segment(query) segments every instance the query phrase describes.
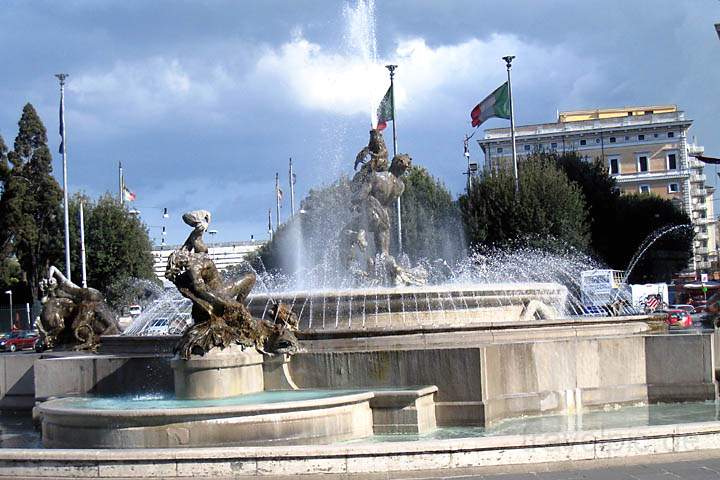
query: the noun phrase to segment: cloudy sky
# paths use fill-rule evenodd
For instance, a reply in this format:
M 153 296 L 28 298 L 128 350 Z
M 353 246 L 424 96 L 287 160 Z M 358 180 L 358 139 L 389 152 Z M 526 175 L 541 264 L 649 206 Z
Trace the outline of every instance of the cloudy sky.
M 371 112 L 388 85 L 385 63 L 399 64 L 396 79 L 399 148 L 444 181 L 455 195 L 464 188 L 462 138 L 470 130 L 469 110 L 506 78 L 502 55 L 517 55 L 512 77 L 517 124 L 553 121 L 558 110 L 668 103 L 678 104 L 695 122 L 691 131 L 710 155 L 720 156 L 720 42 L 712 25 L 720 20 L 720 3 L 716 0 L 607 0 L 602 2 L 570 0 L 378 0 L 370 17 L 367 3 L 311 0 L 216 1 L 64 0 L 0 0 L 0 133 L 11 146 L 22 106 L 29 101 L 38 109 L 46 125 L 53 150 L 58 151 L 58 87 L 54 72 L 70 73 L 66 103 L 70 189 L 95 195 L 117 190 L 117 164 L 122 160 L 128 185 L 138 196 L 136 203 L 153 237 L 159 237 L 160 225 L 167 225 L 169 242 L 181 242 L 188 232 L 178 215 L 191 208 L 211 209 L 218 242 L 266 237 L 267 209 L 274 204 L 274 174 L 279 171 L 286 192 L 288 156 L 293 158 L 298 177 L 298 196 L 351 170 L 355 153 L 366 144 Z M 492 119 L 482 127 L 506 126 L 507 121 Z M 162 207 L 170 209 L 171 219 L 162 220 Z M 472 156 L 483 159 L 478 146 L 472 146 Z M 60 156 L 56 155 L 55 172 L 61 174 Z M 290 212 L 287 194 L 282 217 Z

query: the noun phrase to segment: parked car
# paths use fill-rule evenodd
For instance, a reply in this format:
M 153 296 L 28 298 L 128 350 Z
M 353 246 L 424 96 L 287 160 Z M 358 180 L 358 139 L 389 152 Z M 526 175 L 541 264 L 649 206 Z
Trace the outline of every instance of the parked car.
M 134 318 L 138 316 L 142 313 L 142 307 L 139 305 L 131 305 L 128 307 L 128 311 L 130 315 L 130 316 Z
M 13 352 L 28 348 L 33 348 L 38 337 L 36 333 L 31 331 L 16 331 L 10 333 L 10 335 L 5 338 L 0 339 L 0 350 Z
M 683 310 L 692 315 L 693 314 L 698 313 L 693 305 L 685 304 L 675 304 L 677 305 L 672 305 L 671 304 L 670 309 L 677 310 Z
M 678 309 L 672 310 L 665 310 L 664 312 L 666 315 L 665 321 L 670 328 L 690 328 L 693 324 L 692 319 L 690 315 L 687 311 Z

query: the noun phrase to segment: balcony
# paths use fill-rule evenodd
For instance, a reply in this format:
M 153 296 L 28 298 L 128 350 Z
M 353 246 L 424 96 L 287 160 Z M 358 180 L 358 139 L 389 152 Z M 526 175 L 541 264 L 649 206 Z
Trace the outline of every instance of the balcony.
M 696 247 L 695 250 L 695 254 L 698 255 L 706 255 L 710 252 L 709 251 L 707 247 Z
M 707 210 L 707 203 L 703 203 L 697 202 L 699 203 L 694 203 L 692 206 L 692 210 L 695 211 L 702 211 Z
M 697 240 L 706 240 L 709 238 L 708 233 L 704 232 L 706 233 L 696 233 L 694 238 Z
M 708 190 L 705 188 L 691 188 L 691 195 L 693 196 L 702 197 L 706 197 L 708 194 Z
M 699 174 L 697 175 L 691 175 L 690 177 L 690 181 L 695 183 L 696 182 L 702 182 L 703 184 L 705 183 L 707 179 L 705 174 Z

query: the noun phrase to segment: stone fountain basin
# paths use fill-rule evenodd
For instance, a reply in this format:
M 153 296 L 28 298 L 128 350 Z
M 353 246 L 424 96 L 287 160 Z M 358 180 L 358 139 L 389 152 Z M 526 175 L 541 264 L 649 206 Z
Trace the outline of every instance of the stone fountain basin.
M 88 397 L 72 397 L 49 400 L 39 406 L 38 411 L 42 424 L 43 445 L 47 448 L 154 448 L 231 446 L 279 444 L 284 445 L 326 443 L 363 438 L 373 435 L 373 419 L 369 401 L 375 396 L 372 392 L 312 390 L 266 392 L 216 400 L 132 399 L 113 397 L 98 398 Z
M 256 318 L 265 318 L 272 301 L 278 301 L 290 306 L 298 316 L 301 331 L 320 328 L 363 329 L 369 327 L 398 328 L 409 324 L 418 325 L 432 325 L 487 322 L 499 320 L 514 321 L 521 320 L 526 307 L 532 302 L 545 305 L 556 311 L 564 307 L 568 294 L 567 288 L 557 283 L 526 282 L 516 283 L 450 284 L 446 285 L 364 288 L 277 292 L 255 294 L 248 297 L 250 311 Z

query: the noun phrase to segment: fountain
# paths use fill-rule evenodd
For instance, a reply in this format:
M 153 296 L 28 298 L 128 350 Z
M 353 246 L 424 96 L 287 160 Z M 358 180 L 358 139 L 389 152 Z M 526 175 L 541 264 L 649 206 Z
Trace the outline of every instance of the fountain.
M 184 244 L 169 256 L 166 276 L 192 304 L 193 326 L 187 328 L 176 346 L 171 365 L 174 372 L 174 397 L 136 401 L 96 398 L 61 398 L 45 402 L 36 409 L 42 424 L 43 445 L 47 447 L 94 448 L 140 448 L 186 446 L 211 446 L 274 443 L 309 443 L 337 441 L 366 437 L 372 434 L 371 392 L 347 391 L 297 391 L 283 366 L 298 347 L 293 331 L 297 328 L 297 317 L 281 303 L 274 303 L 269 310 L 272 321 L 254 318 L 243 303 L 256 282 L 252 273 L 231 284 L 223 283 L 202 239 L 211 219 L 210 212 L 200 210 L 186 213 L 182 219 L 194 229 Z M 266 380 L 275 387 L 285 387 L 291 390 L 266 392 Z
M 371 130 L 369 146 L 358 156 L 360 168 L 344 196 L 347 209 L 335 214 L 340 221 L 323 224 L 321 265 L 301 259 L 296 271 L 282 276 L 252 270 L 226 280 L 207 257 L 202 237 L 211 219 L 207 210 L 188 212 L 182 218 L 194 231 L 169 260 L 166 276 L 178 289 L 166 293 L 122 335 L 104 335 L 97 354 L 46 354 L 32 362 L 34 414 L 42 429 L 42 449 L 0 450 L 0 476 L 221 476 L 318 473 L 363 474 L 387 470 L 418 470 L 590 459 L 711 448 L 720 440 L 720 422 L 713 402 L 717 396 L 714 344 L 710 335 L 653 335 L 653 319 L 636 315 L 585 317 L 577 283 L 581 270 L 595 267 L 591 259 L 574 250 L 558 254 L 529 249 L 475 252 L 456 266 L 430 260 L 413 265 L 400 255 L 392 256 L 387 240 L 388 207 L 402 191 L 402 173 L 411 159 L 401 155 L 389 162 L 381 131 Z M 357 13 L 372 12 L 372 0 L 347 13 L 371 32 L 372 20 Z M 664 402 L 694 402 L 687 417 L 669 415 Z M 179 321 L 161 338 L 153 327 L 155 320 L 171 315 Z M 190 328 L 177 328 L 189 314 L 193 319 Z

